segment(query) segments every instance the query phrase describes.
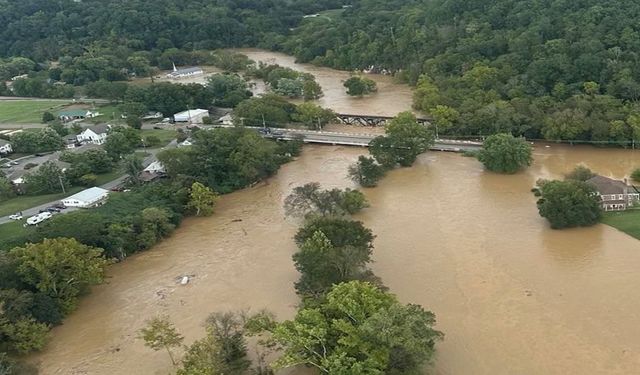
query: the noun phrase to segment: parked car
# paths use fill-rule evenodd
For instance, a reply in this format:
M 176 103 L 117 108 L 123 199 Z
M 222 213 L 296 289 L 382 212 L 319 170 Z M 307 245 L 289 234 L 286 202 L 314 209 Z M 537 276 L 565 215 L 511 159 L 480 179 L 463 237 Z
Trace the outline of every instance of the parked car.
M 34 154 L 36 157 L 40 157 L 46 155 L 42 153 L 36 153 Z
M 11 161 L 10 164 L 16 166 L 14 165 L 19 165 L 19 163 L 15 161 Z
M 20 213 L 16 213 L 16 214 L 11 215 L 10 214 L 9 219 L 14 220 L 22 220 L 23 218 L 23 217 Z
M 1 168 L 11 168 L 11 164 L 9 163 L 4 163 L 6 164 L 2 164 L 0 167 Z
M 63 210 L 67 208 L 63 203 L 59 202 L 60 203 L 57 203 L 51 206 L 52 207 L 62 210 Z
M 46 211 L 53 213 L 59 213 L 61 210 L 59 208 L 51 206 L 46 209 Z

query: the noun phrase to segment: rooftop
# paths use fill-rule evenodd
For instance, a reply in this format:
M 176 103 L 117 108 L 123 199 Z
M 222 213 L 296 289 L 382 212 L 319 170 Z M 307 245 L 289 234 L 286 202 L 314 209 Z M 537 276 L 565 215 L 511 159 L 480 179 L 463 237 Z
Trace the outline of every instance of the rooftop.
M 185 74 L 202 72 L 203 70 L 199 67 L 187 67 L 185 68 L 177 69 L 169 73 L 169 75 L 178 75 Z
M 601 195 L 624 194 L 627 190 L 629 186 L 624 182 L 619 180 L 615 180 L 610 178 L 599 175 L 597 175 L 586 181 L 588 183 L 594 186 Z
M 84 130 L 90 130 L 97 134 L 100 134 L 105 133 L 110 129 L 110 125 L 106 124 L 98 124 L 87 128 Z
M 74 110 L 66 110 L 58 112 L 58 116 L 61 117 L 76 117 L 85 116 L 89 110 L 87 109 L 76 109 Z
M 66 198 L 64 199 L 71 199 L 83 202 L 91 202 L 101 198 L 106 194 L 108 194 L 108 190 L 98 187 L 94 187 L 87 189 Z

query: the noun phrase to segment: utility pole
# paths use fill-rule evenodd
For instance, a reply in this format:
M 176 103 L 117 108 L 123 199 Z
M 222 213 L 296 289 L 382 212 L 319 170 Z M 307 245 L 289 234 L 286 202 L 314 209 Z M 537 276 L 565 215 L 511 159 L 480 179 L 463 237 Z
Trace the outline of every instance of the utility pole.
M 59 182 L 63 192 L 63 194 L 66 194 L 66 192 L 63 181 L 62 180 L 61 175 L 58 175 Z
M 264 115 L 265 114 L 261 114 L 262 119 L 263 129 L 267 130 L 266 129 L 266 125 Z

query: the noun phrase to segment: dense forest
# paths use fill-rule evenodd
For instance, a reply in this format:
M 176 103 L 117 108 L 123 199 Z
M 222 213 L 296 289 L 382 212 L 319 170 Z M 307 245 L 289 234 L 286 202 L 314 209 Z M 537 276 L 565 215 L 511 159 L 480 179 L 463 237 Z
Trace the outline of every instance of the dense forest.
M 475 1 L 453 0 L 357 0 L 346 2 L 339 0 L 206 1 L 202 0 L 118 1 L 27 0 L 20 2 L 1 1 L 0 21 L 4 26 L 0 33 L 0 79 L 48 68 L 50 80 L 79 85 L 98 80 L 126 80 L 131 74 L 147 76 L 153 67 L 166 68 L 172 64 L 194 64 L 210 62 L 206 51 L 224 47 L 257 46 L 294 54 L 298 60 L 343 69 L 373 69 L 394 74 L 401 80 L 416 86 L 414 107 L 432 115 L 441 133 L 476 136 L 504 132 L 533 139 L 590 141 L 628 145 L 640 139 L 640 112 L 636 104 L 640 96 L 640 67 L 637 63 L 640 44 L 638 20 L 640 5 L 632 1 L 604 2 L 593 0 L 479 0 Z M 48 96 L 67 96 L 67 92 L 51 88 Z

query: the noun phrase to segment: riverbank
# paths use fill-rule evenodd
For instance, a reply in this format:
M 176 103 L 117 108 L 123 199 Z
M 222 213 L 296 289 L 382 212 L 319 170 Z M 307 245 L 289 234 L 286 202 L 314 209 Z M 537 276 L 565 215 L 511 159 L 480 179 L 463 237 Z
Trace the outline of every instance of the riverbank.
M 640 240 L 640 209 L 631 209 L 631 210 L 616 212 L 607 212 L 603 214 L 602 223 L 610 226 L 639 240 Z

